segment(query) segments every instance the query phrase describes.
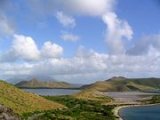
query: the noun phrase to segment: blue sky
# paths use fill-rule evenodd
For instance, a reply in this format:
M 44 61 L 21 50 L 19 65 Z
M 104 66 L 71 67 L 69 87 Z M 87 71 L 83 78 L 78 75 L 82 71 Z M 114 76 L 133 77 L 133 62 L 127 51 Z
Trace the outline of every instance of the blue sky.
M 44 2 L 43 0 L 30 0 L 26 1 L 20 0 L 15 1 L 13 0 L 2 0 L 0 3 L 0 60 L 0 68 L 0 78 L 11 81 L 15 81 L 23 79 L 39 78 L 43 80 L 59 80 L 77 83 L 88 83 L 97 80 L 103 80 L 113 76 L 118 76 L 120 75 L 128 77 L 159 77 L 158 71 L 160 70 L 160 23 L 159 25 L 160 17 L 160 3 L 156 0 L 136 0 L 132 1 L 128 0 L 87 0 L 89 1 L 81 0 L 54 0 L 52 1 L 48 0 Z

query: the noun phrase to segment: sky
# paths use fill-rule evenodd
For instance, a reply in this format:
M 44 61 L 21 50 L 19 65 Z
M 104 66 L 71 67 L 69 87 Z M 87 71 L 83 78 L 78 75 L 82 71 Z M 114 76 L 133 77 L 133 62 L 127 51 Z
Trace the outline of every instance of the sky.
M 160 77 L 159 70 L 160 72 L 160 16 L 160 4 L 159 0 L 81 0 L 15 0 L 0 0 L 0 78 L 12 82 L 16 82 L 22 80 L 28 80 L 35 78 L 42 80 L 53 80 L 84 84 L 94 82 L 100 80 L 105 80 L 111 77 L 116 76 L 132 77 L 136 78 L 143 77 Z

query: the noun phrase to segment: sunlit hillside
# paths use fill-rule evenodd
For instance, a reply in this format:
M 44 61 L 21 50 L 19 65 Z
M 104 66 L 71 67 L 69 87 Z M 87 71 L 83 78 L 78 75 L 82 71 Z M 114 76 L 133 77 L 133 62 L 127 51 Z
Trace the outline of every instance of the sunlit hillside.
M 21 114 L 27 112 L 40 111 L 54 109 L 64 108 L 64 106 L 58 103 L 49 101 L 49 100 L 44 99 L 44 98 L 37 95 L 25 92 L 7 83 L 3 81 L 0 81 L 0 104 L 2 104 L 9 108 L 13 109 L 14 112 Z

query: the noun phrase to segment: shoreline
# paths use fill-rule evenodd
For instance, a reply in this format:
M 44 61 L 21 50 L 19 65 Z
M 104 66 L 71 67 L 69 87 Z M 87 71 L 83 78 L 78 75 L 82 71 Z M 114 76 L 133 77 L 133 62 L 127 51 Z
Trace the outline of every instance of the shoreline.
M 114 116 L 116 117 L 116 120 L 123 120 L 120 115 L 119 113 L 120 109 L 128 107 L 130 107 L 130 105 L 125 105 L 123 106 L 118 106 L 113 109 Z
M 137 107 L 141 107 L 145 106 L 143 107 L 147 106 L 145 107 L 149 106 L 160 105 L 160 103 L 156 103 L 154 104 L 140 104 L 128 105 L 124 105 L 118 106 L 113 109 L 114 116 L 116 117 L 116 120 L 123 120 L 120 115 L 119 113 L 121 109 L 126 108 Z

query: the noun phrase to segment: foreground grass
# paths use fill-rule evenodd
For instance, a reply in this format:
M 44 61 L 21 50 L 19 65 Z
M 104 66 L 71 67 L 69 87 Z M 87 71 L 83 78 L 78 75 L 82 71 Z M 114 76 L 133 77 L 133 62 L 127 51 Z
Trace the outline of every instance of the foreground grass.
M 75 98 L 71 96 L 47 96 L 46 99 L 53 101 L 59 102 L 59 103 L 64 105 L 68 107 L 67 109 L 59 110 L 53 110 L 41 112 L 32 113 L 28 113 L 23 115 L 23 119 L 27 119 L 30 117 L 35 120 L 115 120 L 115 118 L 112 112 L 112 108 L 113 110 L 114 106 L 109 106 L 101 105 L 101 103 L 99 102 L 87 100 L 83 100 Z
M 44 99 L 44 98 L 37 95 L 25 92 L 19 89 L 14 86 L 3 81 L 0 81 L 0 104 L 1 104 L 12 109 L 14 112 L 19 114 L 20 115 L 26 112 L 30 112 L 46 110 L 55 109 L 60 109 L 66 107 L 58 103 Z

